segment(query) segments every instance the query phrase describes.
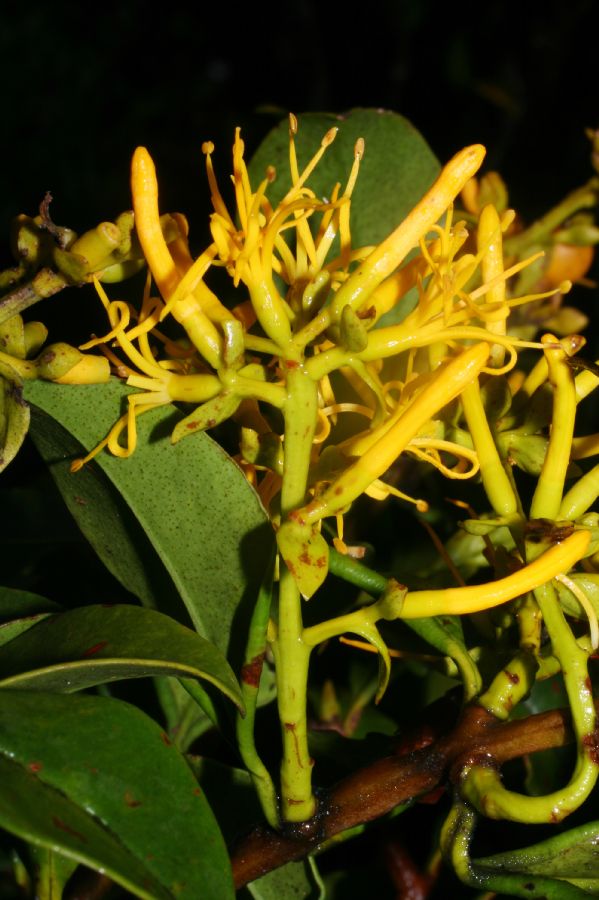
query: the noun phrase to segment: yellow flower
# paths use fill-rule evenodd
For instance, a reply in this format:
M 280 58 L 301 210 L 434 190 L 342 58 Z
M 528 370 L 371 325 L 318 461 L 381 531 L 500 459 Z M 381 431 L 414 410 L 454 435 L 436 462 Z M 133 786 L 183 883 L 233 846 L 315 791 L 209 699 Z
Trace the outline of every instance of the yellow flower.
M 268 188 L 276 174 L 271 168 L 256 189 L 251 186 L 239 129 L 233 145 L 234 210 L 228 210 L 213 170 L 213 144 L 203 144 L 213 209 L 210 224 L 213 241 L 194 261 L 189 250 L 186 219 L 177 215 L 178 237 L 168 245 L 161 228 L 156 171 L 147 149 L 138 147 L 133 157 L 131 178 L 136 231 L 159 296 L 152 296 L 148 282 L 139 314 L 122 301 L 110 301 L 98 283 L 97 288 L 110 320 L 110 333 L 83 346 L 101 345 L 118 373 L 141 392 L 129 396 L 129 409 L 94 453 L 104 445 L 119 456 L 129 456 L 136 444 L 136 416 L 143 411 L 172 401 L 202 404 L 176 428 L 174 439 L 224 420 L 249 399 L 285 409 L 287 373 L 301 365 L 318 386 L 319 410 L 313 448 L 313 467 L 336 433 L 330 434 L 340 415 L 365 416 L 368 426 L 339 445 L 345 468 L 364 453 L 393 461 L 402 450 L 432 464 L 450 478 L 471 477 L 478 469 L 476 453 L 449 440 L 435 414 L 444 403 L 425 405 L 443 360 L 458 360 L 462 345 L 478 342 L 479 371 L 500 374 L 514 366 L 517 346 L 538 346 L 507 337 L 505 323 L 511 307 L 528 298 L 506 299 L 506 280 L 531 260 L 504 270 L 500 236 L 514 218 L 509 211 L 499 216 L 491 206 L 481 212 L 476 253 L 462 251 L 469 235 L 463 221 L 453 222 L 453 200 L 476 172 L 485 154 L 479 144 L 459 152 L 407 218 L 377 247 L 352 248 L 350 222 L 351 199 L 364 151 L 364 141 L 358 139 L 346 185 L 332 185 L 329 201 L 320 200 L 308 186 L 310 176 L 335 138 L 337 129 L 328 131 L 308 165 L 300 172 L 295 149 L 296 119 L 291 115 L 289 133 L 290 189 L 275 207 L 268 200 Z M 240 303 L 230 311 L 206 283 L 212 267 L 223 267 L 241 293 Z M 400 324 L 375 328 L 377 321 L 415 287 L 419 297 L 417 306 Z M 360 488 L 378 499 L 392 494 L 410 500 L 402 491 L 380 482 L 381 465 L 371 480 Z M 164 335 L 159 325 L 169 314 L 184 328 L 185 341 L 175 342 Z M 393 444 L 406 415 L 414 416 L 419 425 L 401 445 Z M 400 376 L 387 380 L 381 369 L 383 359 L 401 357 Z M 354 398 L 336 400 L 340 382 L 329 377 L 337 370 Z M 264 489 L 270 500 L 279 482 L 279 474 Z M 123 362 L 105 345 L 115 342 L 127 361 Z M 340 253 L 331 259 L 335 237 L 339 237 Z M 416 247 L 419 254 L 406 263 L 406 255 Z M 311 489 L 331 492 L 324 482 Z M 258 486 L 260 468 L 252 470 Z

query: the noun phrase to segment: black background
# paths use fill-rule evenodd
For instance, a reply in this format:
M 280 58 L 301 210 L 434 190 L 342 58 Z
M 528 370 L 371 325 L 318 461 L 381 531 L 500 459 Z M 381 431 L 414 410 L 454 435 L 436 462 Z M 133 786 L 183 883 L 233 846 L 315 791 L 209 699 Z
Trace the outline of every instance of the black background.
M 141 0 L 112 3 L 4 3 L 0 19 L 0 59 L 3 132 L 2 222 L 19 212 L 34 212 L 46 189 L 54 192 L 54 220 L 80 230 L 129 207 L 128 163 L 135 144 L 146 143 L 159 165 L 164 209 L 184 210 L 198 227 L 207 220 L 200 144 L 210 137 L 227 158 L 234 125 L 241 125 L 250 151 L 286 111 L 326 110 L 340 113 L 354 106 L 384 107 L 403 113 L 421 130 L 441 160 L 466 143 L 480 141 L 489 148 L 488 166 L 501 169 L 510 185 L 512 202 L 531 217 L 589 176 L 588 146 L 583 127 L 599 125 L 597 102 L 597 28 L 594 1 L 441 3 L 436 0 L 403 0 L 361 3 L 357 16 L 342 4 L 300 0 L 291 4 L 163 3 L 155 13 Z

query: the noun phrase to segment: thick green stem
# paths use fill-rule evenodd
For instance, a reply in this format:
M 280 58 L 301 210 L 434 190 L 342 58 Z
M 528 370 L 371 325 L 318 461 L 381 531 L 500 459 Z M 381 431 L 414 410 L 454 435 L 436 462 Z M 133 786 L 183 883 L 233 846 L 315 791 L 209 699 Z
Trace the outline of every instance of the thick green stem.
M 307 736 L 307 683 L 310 648 L 304 643 L 300 591 L 292 574 L 281 560 L 277 638 L 273 643 L 276 667 L 279 715 L 282 729 L 283 757 L 281 767 L 281 811 L 284 821 L 301 822 L 313 816 L 317 805 L 311 787 L 312 761 L 309 754 Z M 305 504 L 311 448 L 316 425 L 318 405 L 316 385 L 301 365 L 294 364 L 287 372 L 287 399 L 284 410 L 285 417 L 284 464 L 281 495 L 281 512 L 283 522 L 292 511 Z
M 274 646 L 277 680 L 278 705 L 282 736 L 283 754 L 281 765 L 281 814 L 284 821 L 300 822 L 313 817 L 316 807 L 316 802 L 312 792 L 311 777 L 312 761 L 308 750 L 307 729 L 307 684 L 310 649 L 302 640 L 301 596 L 293 576 L 286 568 L 282 568 L 280 582 L 279 607 L 279 624 L 277 640 Z

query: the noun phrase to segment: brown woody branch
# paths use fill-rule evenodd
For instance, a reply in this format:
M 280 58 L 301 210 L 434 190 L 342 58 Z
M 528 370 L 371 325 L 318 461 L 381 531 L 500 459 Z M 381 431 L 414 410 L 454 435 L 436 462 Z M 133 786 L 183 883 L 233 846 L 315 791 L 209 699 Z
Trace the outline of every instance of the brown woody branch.
M 433 789 L 457 772 L 469 761 L 484 759 L 500 765 L 510 759 L 563 745 L 572 740 L 569 711 L 563 710 L 551 711 L 511 722 L 501 723 L 479 706 L 467 707 L 454 728 L 443 734 L 441 724 L 424 726 L 419 735 L 396 749 L 395 754 L 379 760 L 339 782 L 321 801 L 317 817 L 281 834 L 265 826 L 257 826 L 233 849 L 232 860 L 235 885 L 239 888 L 285 863 L 305 857 L 325 841 L 348 828 L 377 819 L 389 812 L 396 806 Z

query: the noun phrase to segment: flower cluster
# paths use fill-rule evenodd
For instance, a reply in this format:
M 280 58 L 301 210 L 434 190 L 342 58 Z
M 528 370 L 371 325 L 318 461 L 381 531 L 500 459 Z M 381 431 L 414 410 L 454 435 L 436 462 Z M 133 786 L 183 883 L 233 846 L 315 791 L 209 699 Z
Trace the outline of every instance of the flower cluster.
M 203 145 L 214 210 L 209 223 L 214 241 L 195 261 L 190 254 L 185 220 L 179 215 L 180 232 L 167 245 L 160 219 L 156 174 L 147 150 L 137 149 L 131 171 L 137 233 L 159 296 L 152 296 L 149 279 L 139 312 L 121 301 L 110 301 L 98 281 L 98 291 L 110 318 L 111 332 L 82 346 L 84 350 L 100 344 L 117 372 L 141 392 L 129 396 L 129 411 L 87 459 L 105 445 L 118 456 L 129 456 L 136 444 L 135 417 L 141 412 L 172 401 L 201 404 L 174 429 L 173 440 L 215 425 L 236 413 L 243 427 L 241 460 L 268 505 L 279 490 L 283 464 L 282 435 L 277 436 L 263 405 L 285 407 L 287 372 L 300 365 L 317 387 L 317 418 L 312 441 L 310 488 L 325 514 L 337 514 L 362 490 L 379 499 L 391 494 L 411 499 L 380 477 L 402 451 L 435 466 L 450 478 L 467 478 L 479 471 L 476 453 L 462 441 L 453 439 L 440 411 L 461 391 L 461 381 L 472 380 L 467 356 L 456 362 L 467 347 L 478 344 L 476 372 L 500 375 L 515 366 L 517 346 L 538 346 L 508 336 L 505 324 L 511 309 L 539 295 L 507 299 L 506 282 L 538 257 L 538 253 L 504 269 L 501 236 L 513 223 L 511 210 L 499 215 L 491 204 L 481 210 L 474 236 L 453 214 L 453 201 L 469 185 L 485 154 L 479 145 L 458 153 L 407 219 L 379 247 L 352 247 L 350 223 L 351 198 L 365 146 L 359 139 L 346 185 L 331 185 L 330 199 L 322 200 L 308 187 L 309 177 L 337 134 L 332 128 L 307 166 L 299 171 L 294 140 L 297 124 L 291 116 L 289 151 L 290 190 L 273 209 L 267 190 L 276 173 L 271 168 L 255 191 L 251 186 L 238 131 L 233 148 L 234 214 L 228 209 L 213 171 L 213 144 Z M 223 267 L 243 296 L 236 307 L 227 309 L 207 284 L 210 267 Z M 331 429 L 345 413 L 366 420 L 366 427 L 335 443 L 330 440 Z M 417 291 L 417 303 L 399 324 L 378 328 L 382 316 L 404 304 L 409 291 Z M 358 486 L 341 495 L 337 480 L 355 459 L 361 459 Z M 161 322 L 170 315 L 183 327 L 185 339 L 173 342 L 161 330 Z M 115 356 L 110 346 L 117 343 L 126 361 Z M 405 414 L 409 409 L 414 424 L 407 432 Z M 332 493 L 341 498 L 331 507 Z

